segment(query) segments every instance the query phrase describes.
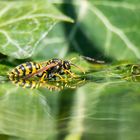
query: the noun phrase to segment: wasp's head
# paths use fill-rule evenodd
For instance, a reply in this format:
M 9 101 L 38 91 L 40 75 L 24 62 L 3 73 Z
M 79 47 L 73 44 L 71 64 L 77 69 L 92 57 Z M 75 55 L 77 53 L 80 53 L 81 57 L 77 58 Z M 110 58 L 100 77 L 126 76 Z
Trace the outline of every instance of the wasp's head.
M 64 69 L 65 69 L 69 70 L 71 67 L 70 61 L 65 60 L 63 64 Z

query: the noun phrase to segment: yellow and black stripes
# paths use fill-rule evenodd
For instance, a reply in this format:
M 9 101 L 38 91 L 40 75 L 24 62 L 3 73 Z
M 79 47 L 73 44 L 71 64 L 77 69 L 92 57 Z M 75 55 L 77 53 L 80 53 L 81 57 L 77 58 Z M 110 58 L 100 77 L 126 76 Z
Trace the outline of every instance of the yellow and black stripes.
M 58 86 L 51 84 L 49 84 L 45 81 L 40 82 L 40 81 L 31 80 L 27 80 L 16 78 L 11 78 L 10 81 L 14 84 L 23 88 L 38 89 L 36 88 L 42 87 L 46 87 L 48 90 L 53 91 L 59 91 L 62 87 L 61 88 Z
M 18 77 L 18 78 L 26 76 L 26 75 L 34 73 L 42 67 L 40 64 L 33 62 L 28 62 L 24 63 L 16 67 L 10 72 L 8 73 L 9 77 Z
M 43 62 L 35 63 L 37 62 L 28 62 L 21 64 L 13 69 L 12 71 L 8 73 L 9 79 L 14 78 L 20 78 L 28 80 L 26 79 L 34 78 L 36 76 L 40 77 L 40 81 L 43 81 L 44 79 L 53 80 L 57 80 L 59 77 L 60 81 L 66 81 L 69 77 L 73 78 L 75 77 L 73 73 L 71 71 L 71 65 L 76 67 L 77 68 L 82 71 L 79 67 L 67 60 L 62 60 L 57 58 L 53 58 L 53 59 Z
M 33 80 L 29 81 L 31 80 L 17 79 L 11 79 L 12 83 L 17 85 L 18 86 L 25 88 L 27 88 L 34 89 L 39 87 L 40 85 L 40 83 Z
M 59 66 L 61 64 L 62 66 L 64 61 L 60 59 L 56 58 L 53 59 L 51 59 L 46 62 L 47 66 L 48 65 L 52 63 L 58 63 Z

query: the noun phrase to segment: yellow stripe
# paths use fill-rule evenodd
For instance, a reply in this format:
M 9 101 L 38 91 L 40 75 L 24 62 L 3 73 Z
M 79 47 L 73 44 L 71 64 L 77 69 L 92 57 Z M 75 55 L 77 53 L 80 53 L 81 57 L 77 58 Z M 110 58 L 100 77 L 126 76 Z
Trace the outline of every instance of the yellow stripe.
M 12 72 L 16 78 L 17 75 L 17 71 L 16 73 L 15 69 L 13 69 Z
M 20 69 L 18 69 L 19 73 L 20 73 L 19 76 L 23 76 L 23 71 Z
M 21 80 L 16 84 L 21 85 L 23 84 L 23 80 Z
M 18 73 L 19 72 L 17 68 L 17 71 L 16 71 L 16 69 L 14 69 L 13 73 L 14 73 L 14 77 L 18 77 L 19 75 Z M 17 71 L 18 71 L 18 72 Z
M 27 67 L 26 66 L 26 71 L 25 75 L 28 75 L 30 72 L 29 68 Z
M 31 61 L 32 69 L 32 73 L 35 73 L 37 71 L 35 66 Z
M 39 69 L 39 64 L 36 64 L 37 69 Z
M 34 81 L 32 81 L 32 84 L 31 89 L 36 88 L 36 82 Z

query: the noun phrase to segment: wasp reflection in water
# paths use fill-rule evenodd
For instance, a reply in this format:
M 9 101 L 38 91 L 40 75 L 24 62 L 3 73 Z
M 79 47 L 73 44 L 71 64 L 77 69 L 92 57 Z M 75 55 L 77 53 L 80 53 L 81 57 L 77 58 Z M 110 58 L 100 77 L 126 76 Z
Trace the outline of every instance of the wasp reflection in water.
M 17 78 L 12 78 L 14 79 L 10 79 L 11 82 L 17 86 L 19 86 L 25 88 L 36 89 L 40 87 L 46 88 L 50 90 L 51 91 L 58 91 L 62 90 L 66 88 L 70 88 L 73 89 L 83 85 L 85 82 L 85 80 L 76 80 L 72 82 L 73 81 L 69 82 L 55 81 L 45 81 L 47 80 L 43 81 L 31 80 L 27 80 L 20 78 L 21 79 Z

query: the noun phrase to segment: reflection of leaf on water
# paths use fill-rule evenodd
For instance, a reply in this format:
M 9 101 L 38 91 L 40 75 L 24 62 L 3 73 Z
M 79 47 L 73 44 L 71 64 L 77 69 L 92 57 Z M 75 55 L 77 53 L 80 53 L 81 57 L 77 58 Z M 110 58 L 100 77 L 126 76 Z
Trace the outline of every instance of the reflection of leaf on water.
M 90 114 L 87 114 L 88 109 L 89 110 L 92 112 L 89 113 L 94 113 L 94 109 L 99 101 L 100 93 L 103 89 L 105 87 L 106 83 L 101 85 L 96 83 L 91 83 L 93 84 L 87 84 L 84 86 L 76 90 L 76 92 L 74 96 L 74 100 L 73 105 L 71 112 L 71 116 L 69 117 L 70 121 L 69 120 L 68 128 L 67 130 L 69 134 L 66 136 L 66 140 L 73 139 L 71 138 L 80 139 L 85 131 L 85 126 L 87 125 L 83 122 L 85 122 L 85 118 Z M 90 106 L 87 106 L 87 104 L 90 104 Z M 92 107 L 92 110 L 91 109 Z
M 138 110 L 140 109 L 139 96 L 140 87 L 139 89 L 139 83 L 135 83 L 123 82 L 121 83 L 108 83 L 108 85 L 103 88 L 102 92 L 98 93 L 102 95 L 100 95 L 100 101 L 96 104 L 96 108 L 94 110 L 95 114 L 91 112 L 92 109 L 91 105 L 89 103 L 87 106 L 91 107 L 86 113 L 89 114 L 85 120 L 86 124 L 85 133 L 89 134 L 92 133 L 91 135 L 96 139 L 97 138 L 99 133 L 102 134 L 106 134 L 106 136 L 109 140 L 110 134 L 109 136 L 110 132 L 114 137 L 116 136 L 120 136 L 124 138 L 122 139 L 128 139 L 128 138 L 132 139 L 135 137 L 139 136 L 139 119 L 140 114 Z M 134 127 L 136 129 L 133 131 Z M 88 135 L 87 134 L 87 139 L 88 139 Z
M 9 83 L 5 83 L 7 84 L 1 84 L 0 87 L 0 125 L 0 133 L 2 133 L 8 135 L 12 135 L 18 137 L 29 139 L 37 140 L 46 139 L 47 137 L 51 137 L 53 132 L 55 131 L 53 127 L 53 119 L 51 116 L 50 109 L 47 102 L 46 98 L 40 94 L 41 93 L 37 90 L 24 89 L 20 88 L 14 86 Z
M 127 137 L 138 136 L 138 129 L 131 136 L 130 131 L 134 132 L 133 131 L 133 127 L 137 128 L 140 126 L 136 126 L 139 122 L 138 118 L 140 115 L 138 111 L 140 107 L 139 100 L 139 83 L 135 82 L 127 82 L 123 80 L 111 77 L 110 73 L 115 71 L 114 67 L 111 66 L 106 69 L 101 69 L 101 71 L 93 69 L 93 73 L 89 71 L 86 76 L 92 78 L 87 80 L 86 84 L 83 84 L 82 86 L 75 89 L 65 89 L 59 92 L 52 92 L 52 94 L 46 94 L 50 91 L 44 88 L 34 89 L 33 90 L 20 88 L 13 85 L 6 83 L 1 85 L 0 100 L 0 115 L 1 119 L 0 123 L 4 122 L 3 125 L 0 125 L 0 129 L 2 133 L 31 139 L 44 139 L 48 137 L 65 134 L 65 139 L 75 138 L 77 139 L 83 136 L 87 139 L 96 138 L 98 137 L 99 131 L 103 136 L 108 138 L 110 133 L 114 136 L 120 135 L 123 137 Z M 113 75 L 114 77 L 120 73 L 118 73 Z M 50 106 L 51 110 L 48 110 Z M 92 66 L 89 68 L 92 69 Z
M 101 84 L 101 83 L 97 84 L 93 83 L 86 84 L 86 85 L 78 89 L 75 94 L 73 105 L 71 112 L 71 116 L 69 116 L 69 121 L 67 129 L 68 133 L 70 134 L 66 135 L 66 140 L 72 138 L 77 138 L 84 137 L 84 139 L 98 139 L 101 135 L 105 138 L 107 139 L 111 139 L 113 135 L 113 137 L 123 137 L 123 140 L 131 140 L 135 138 L 139 139 L 139 128 L 140 124 L 139 120 L 140 114 L 139 110 L 140 108 L 140 104 L 139 102 L 140 98 L 139 94 L 140 88 L 140 84 L 138 83 L 125 82 L 121 81 L 115 82 L 112 81 Z

